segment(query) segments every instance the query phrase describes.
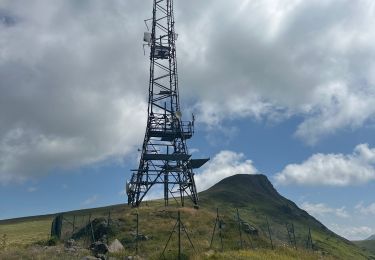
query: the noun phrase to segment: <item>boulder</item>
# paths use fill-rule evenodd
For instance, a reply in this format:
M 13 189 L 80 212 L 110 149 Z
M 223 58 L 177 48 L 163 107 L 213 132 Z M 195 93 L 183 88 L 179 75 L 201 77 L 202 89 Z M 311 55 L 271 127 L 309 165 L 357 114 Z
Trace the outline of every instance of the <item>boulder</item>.
M 84 238 L 88 236 L 92 237 L 92 233 L 95 240 L 104 240 L 105 235 L 106 237 L 110 236 L 114 236 L 119 233 L 120 222 L 115 220 L 111 220 L 108 224 L 108 220 L 104 218 L 96 218 L 89 222 L 83 227 L 75 232 L 72 236 L 73 239 L 79 239 Z
M 106 244 L 101 241 L 97 241 L 93 243 L 92 243 L 90 247 L 90 249 L 96 256 L 100 254 L 106 254 L 108 252 L 108 248 L 107 244 Z
M 70 239 L 65 242 L 65 247 L 68 248 L 72 248 L 77 246 L 76 241 L 74 239 Z
M 116 253 L 124 251 L 124 247 L 121 242 L 117 239 L 116 239 L 109 245 L 108 249 L 110 253 Z

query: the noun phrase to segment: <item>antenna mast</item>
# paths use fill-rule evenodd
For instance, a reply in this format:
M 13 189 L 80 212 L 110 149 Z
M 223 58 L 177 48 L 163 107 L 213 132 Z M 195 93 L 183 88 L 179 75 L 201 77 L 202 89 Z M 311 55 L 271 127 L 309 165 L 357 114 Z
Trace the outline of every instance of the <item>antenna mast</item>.
M 151 32 L 145 32 L 144 37 L 145 45 L 150 46 L 150 68 L 148 114 L 147 126 L 138 169 L 133 170 L 131 179 L 127 182 L 126 189 L 128 197 L 128 203 L 134 207 L 138 207 L 150 189 L 156 184 L 164 184 L 164 200 L 167 207 L 170 196 L 183 207 L 185 197 L 189 198 L 196 207 L 198 201 L 198 197 L 194 180 L 193 168 L 199 168 L 210 159 L 192 159 L 185 142 L 193 136 L 194 130 L 194 118 L 190 121 L 181 121 L 182 115 L 180 110 L 176 52 L 176 41 L 178 36 L 175 32 L 174 23 L 173 0 L 153 0 L 153 17 L 145 21 L 147 26 L 151 22 Z

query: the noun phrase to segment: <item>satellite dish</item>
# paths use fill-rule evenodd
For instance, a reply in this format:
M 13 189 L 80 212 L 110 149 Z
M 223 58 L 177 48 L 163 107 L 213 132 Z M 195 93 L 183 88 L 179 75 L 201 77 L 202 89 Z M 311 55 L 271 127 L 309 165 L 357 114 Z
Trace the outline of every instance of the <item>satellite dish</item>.
M 150 44 L 151 42 L 151 33 L 149 32 L 144 32 L 144 40 L 143 38 L 144 42 L 146 42 Z
M 181 111 L 176 111 L 175 116 L 179 119 L 183 118 L 182 117 L 182 115 Z

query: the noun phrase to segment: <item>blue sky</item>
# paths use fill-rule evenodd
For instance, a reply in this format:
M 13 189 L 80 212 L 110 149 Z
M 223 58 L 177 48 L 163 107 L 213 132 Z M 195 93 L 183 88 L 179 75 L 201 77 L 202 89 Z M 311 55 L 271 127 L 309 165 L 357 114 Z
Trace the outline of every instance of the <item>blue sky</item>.
M 375 139 L 374 135 L 375 101 L 375 32 L 371 29 L 375 23 L 375 4 L 371 1 L 284 1 L 264 0 L 204 1 L 176 1 L 176 28 L 179 34 L 177 45 L 181 99 L 184 119 L 193 111 L 197 117 L 196 134 L 188 145 L 194 156 L 209 156 L 212 160 L 196 174 L 198 189 L 203 190 L 221 179 L 234 174 L 265 173 L 281 194 L 292 200 L 337 233 L 349 239 L 363 239 L 375 233 L 375 225 L 372 220 L 375 214 Z M 132 168 L 137 167 L 138 148 L 142 142 L 145 129 L 148 73 L 148 60 L 142 50 L 143 20 L 151 16 L 151 1 L 57 1 L 37 0 L 33 1 L 5 0 L 0 3 L 0 195 L 0 219 L 57 212 L 127 202 L 123 189 Z M 149 197 L 157 196 L 157 189 Z

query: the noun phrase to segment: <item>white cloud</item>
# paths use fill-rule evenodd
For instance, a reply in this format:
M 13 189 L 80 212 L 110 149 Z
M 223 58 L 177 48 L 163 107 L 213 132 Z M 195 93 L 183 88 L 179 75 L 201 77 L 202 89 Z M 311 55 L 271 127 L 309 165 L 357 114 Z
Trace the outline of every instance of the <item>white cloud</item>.
M 372 12 L 374 4 L 371 0 L 358 1 L 354 3 L 350 1 L 281 1 L 267 0 L 262 2 L 237 0 L 212 4 L 213 0 L 200 3 L 201 8 L 197 10 L 192 3 L 180 3 L 183 7 L 181 28 L 183 32 L 180 44 L 180 51 L 183 62 L 180 67 L 184 72 L 181 81 L 188 86 L 192 96 L 199 95 L 200 101 L 197 106 L 203 120 L 208 124 L 217 124 L 226 119 L 251 117 L 256 118 L 285 119 L 292 115 L 299 115 L 304 119 L 296 131 L 296 136 L 311 144 L 315 143 L 325 136 L 333 134 L 342 129 L 356 129 L 375 117 L 374 61 L 375 49 L 373 44 L 375 33 L 372 28 L 375 24 L 375 18 Z M 194 20 L 188 21 L 190 14 L 194 14 Z
M 361 214 L 368 215 L 375 215 L 375 203 L 372 203 L 367 206 L 364 205 L 363 202 L 361 202 L 355 206 L 355 209 L 359 211 Z
M 345 83 L 341 82 L 333 82 L 333 83 L 315 88 L 317 100 L 315 105 L 315 109 L 311 109 L 310 115 L 304 122 L 300 124 L 296 132 L 296 136 L 306 140 L 308 143 L 313 144 L 319 140 L 321 136 L 334 133 L 339 129 L 343 127 L 349 127 L 353 129 L 360 127 L 370 118 L 372 118 L 375 112 L 375 97 L 372 88 L 363 90 L 359 89 L 354 94 Z
M 111 1 L 37 0 L 33 1 L 5 0 L 0 3 L 0 159 L 0 183 L 19 181 L 45 174 L 59 168 L 78 167 L 125 156 L 141 144 L 146 115 L 148 60 L 143 54 L 141 43 L 144 28 L 143 19 L 151 15 L 150 3 L 143 1 Z M 311 144 L 344 128 L 357 129 L 375 116 L 375 61 L 374 30 L 375 18 L 372 13 L 373 0 L 353 1 L 266 1 L 205 1 L 193 0 L 176 2 L 176 12 L 178 39 L 179 75 L 182 101 L 194 100 L 192 105 L 198 114 L 197 119 L 209 125 L 219 124 L 225 119 L 250 118 L 281 121 L 296 114 L 304 119 L 294 134 Z
M 361 240 L 365 239 L 371 235 L 375 233 L 375 231 L 373 228 L 366 226 L 360 226 L 344 225 L 346 226 L 335 224 L 337 223 L 333 223 L 329 225 L 330 229 L 341 236 L 353 241 L 357 240 Z
M 39 189 L 36 187 L 30 187 L 26 190 L 31 193 L 36 191 Z
M 251 160 L 247 160 L 244 154 L 231 151 L 221 151 L 212 158 L 207 164 L 204 168 L 201 173 L 195 175 L 195 180 L 198 191 L 202 191 L 210 187 L 218 182 L 223 179 L 230 176 L 238 174 L 254 174 L 258 173 L 257 169 L 253 165 Z
M 346 206 L 338 207 L 338 208 L 329 206 L 325 203 L 313 203 L 306 201 L 302 203 L 301 202 L 300 207 L 305 210 L 327 226 L 331 230 L 341 236 L 346 238 L 350 240 L 360 240 L 365 239 L 371 235 L 375 233 L 374 225 L 368 222 L 368 214 L 373 214 L 372 209 L 373 210 L 372 206 L 365 207 L 362 202 L 354 207 L 347 208 Z
M 340 154 L 315 154 L 300 164 L 291 164 L 286 166 L 281 172 L 276 174 L 275 179 L 278 184 L 317 185 L 344 186 L 362 184 L 375 180 L 375 170 L 374 166 L 375 160 L 375 148 L 369 148 L 368 144 L 361 144 L 356 146 L 353 153 L 348 155 Z
M 74 1 L 57 1 L 52 4 L 48 1 L 38 0 L 32 3 L 19 1 L 1 1 L 0 10 L 7 15 L 14 16 L 15 23 L 11 26 L 0 25 L 0 93 L 0 183 L 19 181 L 47 174 L 55 169 L 79 167 L 107 161 L 117 161 L 141 144 L 146 115 L 147 69 L 141 48 L 137 51 L 127 51 L 127 48 L 134 49 L 138 47 L 136 40 L 142 28 L 142 22 L 135 26 L 131 17 L 140 15 L 130 12 L 121 13 L 116 10 L 131 10 L 136 4 L 128 2 L 116 1 L 106 4 L 100 1 L 78 3 Z
M 83 201 L 82 204 L 84 206 L 89 206 L 94 204 L 98 199 L 98 195 L 94 195 L 90 197 Z
M 305 210 L 310 214 L 318 218 L 323 216 L 335 214 L 334 215 L 341 218 L 349 218 L 350 216 L 345 207 L 338 208 L 334 208 L 330 207 L 323 203 L 315 203 L 317 204 L 307 202 L 303 202 L 300 207 Z
M 214 101 L 202 101 L 196 104 L 194 109 L 199 111 L 199 117 L 197 118 L 199 122 L 203 122 L 209 126 L 213 126 L 217 127 L 224 119 L 231 118 L 242 118 L 251 117 L 259 120 L 266 115 L 270 116 L 271 112 L 272 112 L 276 109 L 272 107 L 272 104 L 260 101 L 258 98 L 249 96 L 245 98 L 236 96 L 230 97 L 226 96 L 228 98 L 221 103 L 217 103 Z M 249 106 L 249 102 L 253 103 Z

